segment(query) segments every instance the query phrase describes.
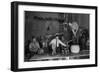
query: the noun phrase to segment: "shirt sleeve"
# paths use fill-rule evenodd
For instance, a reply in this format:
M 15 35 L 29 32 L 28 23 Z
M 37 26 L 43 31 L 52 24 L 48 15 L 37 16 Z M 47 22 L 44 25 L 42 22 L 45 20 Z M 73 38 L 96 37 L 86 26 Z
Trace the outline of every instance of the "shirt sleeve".
M 29 46 L 29 48 L 32 48 L 32 43 L 30 43 Z
M 63 41 L 58 40 L 59 44 L 64 45 L 62 46 L 66 46 L 67 45 L 62 42 Z

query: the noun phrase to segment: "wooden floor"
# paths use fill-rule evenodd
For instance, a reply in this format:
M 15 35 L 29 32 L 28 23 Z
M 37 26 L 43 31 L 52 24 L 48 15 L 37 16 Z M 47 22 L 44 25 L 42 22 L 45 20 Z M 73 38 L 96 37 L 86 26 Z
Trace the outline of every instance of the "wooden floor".
M 76 59 L 89 59 L 89 50 L 84 50 L 82 51 L 81 51 L 77 54 L 72 53 L 64 55 L 61 54 L 51 55 L 46 54 L 42 55 L 35 55 L 30 58 L 31 59 L 25 60 L 29 62 L 32 61 L 41 61 L 54 60 L 63 60 Z

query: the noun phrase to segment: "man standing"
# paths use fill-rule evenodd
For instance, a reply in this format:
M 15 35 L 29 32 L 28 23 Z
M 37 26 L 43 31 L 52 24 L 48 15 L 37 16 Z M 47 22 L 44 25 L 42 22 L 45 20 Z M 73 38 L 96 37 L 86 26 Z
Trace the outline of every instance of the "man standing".
M 59 46 L 60 44 L 65 47 L 66 47 L 66 44 L 65 44 L 60 40 L 58 36 L 55 37 L 57 38 L 52 39 L 50 43 L 48 44 L 51 45 L 52 49 L 52 55 L 56 54 L 56 50 Z

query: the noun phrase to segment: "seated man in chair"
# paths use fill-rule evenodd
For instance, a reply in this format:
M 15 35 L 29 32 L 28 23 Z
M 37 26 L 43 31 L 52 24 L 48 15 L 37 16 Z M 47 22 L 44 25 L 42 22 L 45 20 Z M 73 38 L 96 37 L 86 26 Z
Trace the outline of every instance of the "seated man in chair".
M 40 48 L 39 42 L 37 41 L 35 37 L 32 37 L 32 41 L 29 45 L 29 49 L 31 52 L 31 56 L 33 56 L 33 55 L 38 53 L 38 51 Z

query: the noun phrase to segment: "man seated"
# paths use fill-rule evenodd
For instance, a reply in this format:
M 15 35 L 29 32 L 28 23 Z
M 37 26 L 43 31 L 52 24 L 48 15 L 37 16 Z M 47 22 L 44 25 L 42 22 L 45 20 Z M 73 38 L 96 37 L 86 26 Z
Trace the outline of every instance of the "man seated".
M 31 55 L 33 55 L 37 53 L 40 47 L 39 43 L 36 39 L 36 37 L 35 39 L 33 36 L 32 41 L 29 45 L 29 50 L 31 51 Z

